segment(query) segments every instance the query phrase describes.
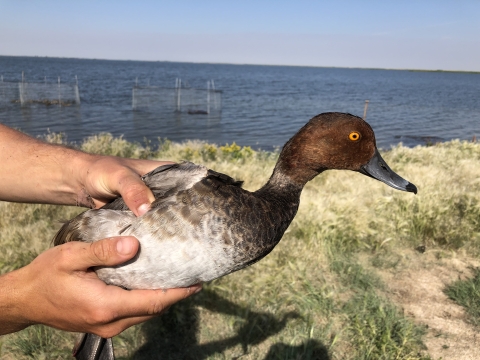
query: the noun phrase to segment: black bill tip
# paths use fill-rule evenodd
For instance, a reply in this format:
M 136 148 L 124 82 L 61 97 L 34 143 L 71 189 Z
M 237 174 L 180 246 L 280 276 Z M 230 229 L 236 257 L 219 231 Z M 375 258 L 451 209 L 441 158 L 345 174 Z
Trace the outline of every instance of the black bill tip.
M 412 193 L 417 194 L 417 187 L 413 184 L 409 182 L 406 186 L 407 187 L 405 187 L 408 192 L 414 192 Z
M 359 172 L 383 182 L 388 185 L 398 190 L 410 192 L 417 194 L 417 187 L 413 184 L 406 180 L 401 177 L 392 170 L 383 159 L 376 148 L 374 154 L 367 164 L 361 166 Z

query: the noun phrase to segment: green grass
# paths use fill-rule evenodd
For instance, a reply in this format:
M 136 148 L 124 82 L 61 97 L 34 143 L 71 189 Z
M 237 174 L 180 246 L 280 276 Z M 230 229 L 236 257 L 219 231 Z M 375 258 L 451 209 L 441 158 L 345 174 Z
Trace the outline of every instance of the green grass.
M 424 348 L 421 339 L 425 332 L 424 328 L 415 324 L 383 296 L 379 295 L 385 286 L 376 274 L 362 267 L 352 256 L 346 257 L 337 256 L 330 261 L 330 269 L 338 275 L 339 282 L 351 293 L 347 301 L 340 305 L 339 311 L 344 313 L 347 317 L 345 327 L 353 345 L 350 350 L 352 359 L 408 359 L 412 358 L 421 359 L 428 359 L 427 355 L 421 356 L 420 351 Z
M 377 295 L 373 292 L 363 292 L 351 298 L 344 306 L 343 311 L 348 315 L 348 328 L 351 335 L 350 339 L 353 345 L 351 349 L 352 353 L 354 359 L 362 360 L 373 359 L 429 359 L 428 355 L 422 355 L 420 351 L 424 349 L 421 339 L 426 332 L 424 328 L 415 324 L 385 299 Z
M 480 326 L 480 268 L 473 268 L 474 277 L 464 280 L 459 280 L 446 287 L 445 292 L 447 296 L 465 308 L 470 318 L 470 321 L 476 326 Z
M 167 314 L 127 330 L 114 339 L 117 358 L 122 359 L 393 359 L 428 359 L 429 355 L 424 345 L 426 327 L 410 318 L 390 296 L 389 284 L 382 281 L 382 274 L 406 268 L 410 264 L 404 252 L 422 245 L 438 254 L 438 264 L 442 263 L 444 255 L 479 258 L 480 252 L 480 145 L 466 142 L 453 141 L 428 147 L 407 148 L 398 146 L 382 154 L 391 167 L 419 188 L 418 195 L 396 191 L 379 182 L 352 172 L 328 171 L 310 182 L 303 191 L 299 213 L 280 243 L 269 256 L 253 266 L 205 285 L 201 293 L 172 307 Z M 75 146 L 86 151 L 128 157 L 197 162 L 245 181 L 245 189 L 256 190 L 268 179 L 279 153 L 257 151 L 234 144 L 220 146 L 194 141 L 179 144 L 164 140 L 135 144 L 108 134 L 98 134 Z M 72 207 L 0 203 L 0 274 L 26 265 L 38 254 L 51 246 L 51 239 L 60 226 L 59 220 L 71 218 L 83 209 Z M 0 337 L 0 359 L 45 358 L 68 358 L 75 335 L 35 325 L 17 333 Z M 478 304 L 479 272 L 473 279 L 453 284 L 447 293 L 470 312 L 474 323 L 478 323 L 479 311 Z M 65 145 L 65 136 L 48 133 L 46 140 Z
M 19 360 L 24 359 L 65 359 L 71 357 L 72 353 L 70 343 L 73 343 L 75 338 L 69 333 L 57 331 L 51 328 L 40 325 L 30 327 L 20 332 L 6 344 L 6 351 L 14 354 L 14 358 Z

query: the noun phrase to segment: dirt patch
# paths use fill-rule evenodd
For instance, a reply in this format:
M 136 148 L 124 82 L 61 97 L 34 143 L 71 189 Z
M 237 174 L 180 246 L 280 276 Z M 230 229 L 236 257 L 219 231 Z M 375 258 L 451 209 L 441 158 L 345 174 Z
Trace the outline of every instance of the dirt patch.
M 480 359 L 480 329 L 468 323 L 468 317 L 463 308 L 452 301 L 443 292 L 444 287 L 456 280 L 472 276 L 469 266 L 479 266 L 478 260 L 453 258 L 438 260 L 434 252 L 422 254 L 407 250 L 402 256 L 402 260 L 397 268 L 386 271 L 377 271 L 378 275 L 382 277 L 387 287 L 387 296 L 400 307 L 404 309 L 406 315 L 413 318 L 416 322 L 428 326 L 428 332 L 424 339 L 428 352 L 433 359 L 476 360 Z

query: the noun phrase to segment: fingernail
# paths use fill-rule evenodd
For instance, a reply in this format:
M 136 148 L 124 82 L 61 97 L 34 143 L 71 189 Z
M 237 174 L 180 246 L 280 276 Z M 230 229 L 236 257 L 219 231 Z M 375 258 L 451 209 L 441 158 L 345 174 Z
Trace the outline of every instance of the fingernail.
M 127 255 L 131 253 L 134 245 L 130 238 L 122 238 L 116 243 L 117 252 L 122 255 Z
M 199 293 L 202 289 L 203 288 L 202 284 L 199 284 L 195 285 L 191 287 L 190 286 L 190 291 L 193 291 L 194 295 L 195 294 Z
M 143 204 L 138 208 L 138 212 L 139 216 L 141 216 L 150 210 L 150 204 Z

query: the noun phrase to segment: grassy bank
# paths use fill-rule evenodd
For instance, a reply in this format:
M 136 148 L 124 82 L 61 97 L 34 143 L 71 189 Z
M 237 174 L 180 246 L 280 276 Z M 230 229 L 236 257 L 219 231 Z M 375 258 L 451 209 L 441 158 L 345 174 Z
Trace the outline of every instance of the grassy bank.
M 456 336 L 466 338 L 467 334 L 480 335 L 477 325 L 479 293 L 469 290 L 477 279 L 480 251 L 480 144 L 454 141 L 427 147 L 407 148 L 400 146 L 382 154 L 393 169 L 418 187 L 418 195 L 396 191 L 379 182 L 353 172 L 331 171 L 324 173 L 307 185 L 303 193 L 299 213 L 276 249 L 267 257 L 253 266 L 206 285 L 200 294 L 173 307 L 166 315 L 130 329 L 114 339 L 117 357 L 125 359 L 327 359 L 460 359 L 458 350 L 470 351 Z M 235 144 L 220 146 L 198 142 L 172 143 L 166 140 L 142 145 L 129 143 L 123 139 L 103 134 L 85 140 L 77 146 L 85 151 L 130 157 L 193 161 L 245 181 L 245 189 L 258 189 L 270 176 L 278 154 L 256 151 Z M 69 218 L 83 210 L 70 207 L 0 203 L 0 274 L 28 264 L 38 254 L 49 247 L 52 238 L 59 226 L 58 220 Z M 0 337 L 0 359 L 45 358 L 69 358 L 74 335 L 36 325 L 18 333 Z M 446 326 L 454 320 L 461 321 L 454 328 L 465 325 L 465 334 L 458 334 Z M 47 141 L 63 143 L 62 135 L 49 134 Z M 444 316 L 446 325 L 431 320 L 438 318 L 435 311 Z M 450 284 L 461 290 L 451 293 L 446 290 Z M 423 298 L 427 299 L 424 308 L 419 308 Z M 436 296 L 431 302 L 427 296 Z

